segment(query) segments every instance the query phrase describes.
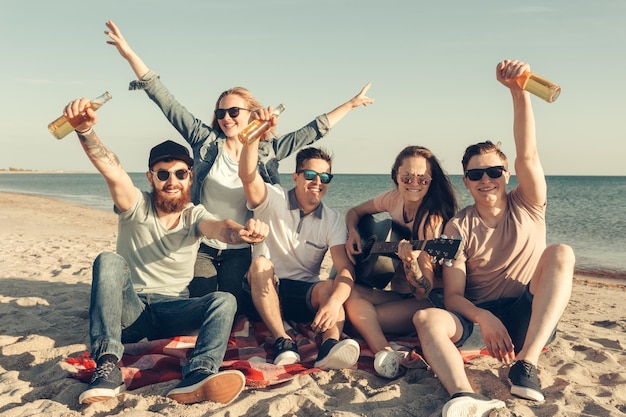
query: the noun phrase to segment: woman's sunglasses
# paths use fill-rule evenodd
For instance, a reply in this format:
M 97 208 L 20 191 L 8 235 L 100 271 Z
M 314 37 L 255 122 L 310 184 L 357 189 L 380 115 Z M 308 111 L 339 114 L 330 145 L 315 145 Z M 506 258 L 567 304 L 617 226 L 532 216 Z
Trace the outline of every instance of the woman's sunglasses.
M 493 167 L 465 170 L 465 177 L 472 181 L 476 181 L 480 180 L 483 176 L 485 171 L 489 177 L 493 179 L 500 178 L 505 170 L 504 166 L 491 166 Z
M 214 112 L 218 120 L 224 119 L 224 118 L 227 112 L 229 116 L 234 119 L 234 118 L 238 117 L 240 110 L 252 111 L 250 109 L 235 107 L 230 107 L 232 108 L 224 109 L 219 108 L 214 111 Z
M 422 186 L 426 186 L 430 184 L 432 180 L 431 176 L 426 175 L 410 174 L 405 174 L 400 177 L 400 181 L 405 184 L 411 184 L 415 181 L 417 182 L 416 183 Z
M 167 181 L 172 173 L 173 173 L 178 180 L 183 180 L 187 179 L 191 170 L 189 169 L 181 169 L 174 171 L 161 170 L 153 171 L 149 171 L 154 174 L 155 174 L 158 179 L 163 182 Z
M 305 179 L 308 180 L 315 180 L 318 175 L 320 178 L 321 183 L 326 184 L 330 183 L 333 177 L 333 175 L 328 173 L 319 173 L 313 170 L 307 169 L 305 170 L 301 170 L 297 171 L 298 174 L 302 173 Z

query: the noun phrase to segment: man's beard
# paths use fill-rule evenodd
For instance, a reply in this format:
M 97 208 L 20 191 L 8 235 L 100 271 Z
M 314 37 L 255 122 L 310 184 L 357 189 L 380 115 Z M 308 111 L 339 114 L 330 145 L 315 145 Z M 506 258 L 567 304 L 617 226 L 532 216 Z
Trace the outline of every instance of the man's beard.
M 157 190 L 153 185 L 152 194 L 153 199 L 156 208 L 166 213 L 174 213 L 182 211 L 191 201 L 190 194 L 190 187 L 180 187 L 181 193 L 176 197 L 172 197 L 162 190 Z

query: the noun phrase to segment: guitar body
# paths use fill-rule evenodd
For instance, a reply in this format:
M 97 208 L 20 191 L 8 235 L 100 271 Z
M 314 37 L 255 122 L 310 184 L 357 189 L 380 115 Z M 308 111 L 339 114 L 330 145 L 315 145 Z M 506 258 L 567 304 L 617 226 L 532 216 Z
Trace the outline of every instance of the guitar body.
M 390 219 L 377 220 L 374 216 L 368 214 L 361 217 L 358 226 L 358 230 L 361 237 L 362 254 L 356 256 L 357 262 L 355 266 L 356 282 L 371 287 L 382 289 L 388 285 L 394 275 L 396 268 L 400 262 L 395 254 L 391 253 L 380 255 L 371 251 L 375 243 L 382 242 L 396 242 L 401 240 L 410 238 L 410 231 L 394 222 Z

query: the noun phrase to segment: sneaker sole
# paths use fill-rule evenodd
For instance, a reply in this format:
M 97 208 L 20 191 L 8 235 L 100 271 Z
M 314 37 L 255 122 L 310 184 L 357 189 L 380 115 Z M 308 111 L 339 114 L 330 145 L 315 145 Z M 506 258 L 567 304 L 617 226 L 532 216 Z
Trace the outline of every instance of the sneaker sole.
M 89 389 L 83 392 L 79 397 L 79 403 L 84 404 L 89 404 L 104 401 L 110 399 L 114 397 L 120 393 L 126 390 L 125 385 L 121 385 L 115 389 L 101 388 L 97 388 Z
M 167 393 L 167 397 L 180 403 L 187 404 L 209 401 L 225 404 L 229 404 L 242 392 L 245 386 L 245 377 L 242 372 L 235 370 L 226 370 L 210 376 L 196 384 L 192 385 L 188 387 L 176 388 Z
M 442 410 L 442 417 L 487 417 L 490 411 L 500 408 L 505 408 L 505 402 L 498 400 L 480 400 L 466 396 L 455 398 L 445 404 Z
M 289 365 L 299 363 L 301 358 L 299 354 L 295 352 L 291 351 L 285 351 L 279 355 L 275 358 L 274 363 L 276 365 Z
M 374 368 L 378 375 L 385 378 L 392 379 L 396 378 L 400 373 L 399 369 L 400 367 L 400 358 L 396 352 L 386 351 L 381 351 L 375 355 Z
M 526 387 L 512 385 L 511 390 L 511 394 L 525 399 L 537 401 L 543 401 L 545 398 L 543 394 L 534 389 Z
M 315 362 L 314 366 L 319 368 L 334 369 L 343 369 L 352 368 L 357 363 L 360 353 L 360 349 L 358 343 L 351 339 L 344 339 L 336 344 L 323 359 Z

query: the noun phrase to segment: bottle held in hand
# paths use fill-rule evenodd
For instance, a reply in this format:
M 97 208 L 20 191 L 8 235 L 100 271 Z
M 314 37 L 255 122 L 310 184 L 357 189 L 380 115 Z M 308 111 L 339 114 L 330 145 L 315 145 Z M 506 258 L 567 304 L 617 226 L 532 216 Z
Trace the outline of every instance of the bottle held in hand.
M 57 139 L 62 139 L 74 130 L 74 127 L 66 117 L 62 115 L 54 121 L 49 124 L 48 127 L 49 132 Z M 89 106 L 95 110 L 99 109 L 103 105 L 112 98 L 111 94 L 108 91 L 98 97 L 91 100 Z M 84 120 L 84 114 L 73 119 L 72 122 L 77 126 L 81 124 Z
M 239 133 L 238 138 L 244 145 L 248 145 L 252 143 L 256 140 L 262 138 L 265 133 L 269 130 L 271 126 L 269 121 L 263 121 L 256 119 L 251 122 L 246 128 Z M 277 117 L 285 110 L 285 106 L 283 104 L 279 104 L 273 111 L 273 115 Z
M 561 90 L 560 86 L 536 74 L 529 71 L 527 71 L 516 78 L 517 84 L 523 89 L 550 103 L 554 102 L 559 97 Z

